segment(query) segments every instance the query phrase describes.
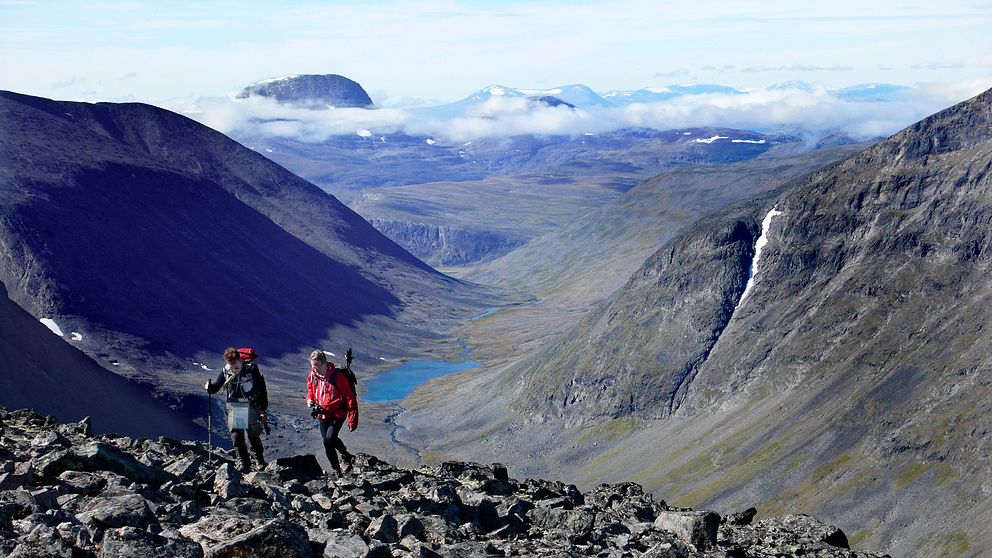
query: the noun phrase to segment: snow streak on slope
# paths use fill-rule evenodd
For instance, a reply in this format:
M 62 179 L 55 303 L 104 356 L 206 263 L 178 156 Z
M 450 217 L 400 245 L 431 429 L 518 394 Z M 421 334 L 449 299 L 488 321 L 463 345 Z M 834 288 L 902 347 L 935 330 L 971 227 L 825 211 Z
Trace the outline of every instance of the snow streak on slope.
M 761 233 L 755 244 L 755 252 L 751 264 L 748 281 L 737 305 L 739 307 L 752 287 L 756 276 L 757 267 L 762 250 L 768 241 L 767 235 L 772 219 L 776 216 L 782 214 L 775 206 L 767 213 L 762 222 L 762 226 Z

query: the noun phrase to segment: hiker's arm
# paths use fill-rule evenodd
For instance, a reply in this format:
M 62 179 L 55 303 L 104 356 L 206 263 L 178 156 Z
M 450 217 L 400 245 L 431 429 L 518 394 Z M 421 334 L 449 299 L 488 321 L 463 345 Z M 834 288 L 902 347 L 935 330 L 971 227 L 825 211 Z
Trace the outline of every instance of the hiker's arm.
M 358 410 L 357 397 L 346 375 L 344 378 L 344 386 L 339 385 L 345 395 L 345 401 L 346 409 L 348 412 L 348 427 L 350 431 L 356 430 L 358 426 L 359 414 Z
M 205 386 L 209 394 L 213 394 L 218 392 L 223 386 L 225 382 L 224 371 L 222 369 L 214 380 L 209 380 Z
M 307 395 L 306 400 L 308 408 L 315 404 L 315 397 L 314 388 L 313 377 L 312 373 L 307 376 Z
M 259 410 L 264 414 L 267 410 L 268 404 L 267 389 L 264 377 L 256 365 L 255 372 L 256 378 L 255 376 L 256 387 L 259 391 L 258 394 L 257 403 Z

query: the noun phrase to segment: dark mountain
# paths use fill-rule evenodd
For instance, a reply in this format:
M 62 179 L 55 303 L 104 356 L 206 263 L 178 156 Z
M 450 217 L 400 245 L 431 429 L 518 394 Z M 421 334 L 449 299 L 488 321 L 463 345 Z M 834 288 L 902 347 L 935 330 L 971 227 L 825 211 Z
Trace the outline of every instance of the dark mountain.
M 5 287 L 0 283 L 0 360 L 3 364 L 3 372 L 0 376 L 0 405 L 15 408 L 31 405 L 42 413 L 54 415 L 61 421 L 77 421 L 89 415 L 94 432 L 105 433 L 111 432 L 135 436 L 157 437 L 161 435 L 198 439 L 206 435 L 205 429 L 196 427 L 190 420 L 152 397 L 149 389 L 110 372 L 54 333 L 8 298 Z
M 783 186 L 774 193 L 735 206 L 698 223 L 654 253 L 619 292 L 538 353 L 472 384 L 472 391 L 497 396 L 465 403 L 461 421 L 447 428 L 486 431 L 486 440 L 472 454 L 517 452 L 522 460 L 574 468 L 589 482 L 632 478 L 687 505 L 717 505 L 756 499 L 773 511 L 809 509 L 844 527 L 862 525 L 852 538 L 904 555 L 983 555 L 992 547 L 987 526 L 992 514 L 987 480 L 992 474 L 992 283 L 992 95 L 990 91 L 926 119 L 852 157 Z M 765 244 L 749 292 L 742 300 L 758 241 L 764 230 Z M 548 457 L 549 444 L 561 449 Z
M 12 298 L 36 315 L 85 320 L 88 333 L 137 337 L 147 350 L 186 356 L 249 341 L 264 345 L 264 354 L 275 356 L 315 345 L 334 326 L 351 326 L 375 317 L 387 318 L 379 331 L 399 331 L 398 317 L 410 323 L 439 320 L 468 293 L 465 286 L 436 272 L 391 242 L 332 196 L 228 138 L 185 117 L 147 105 L 60 102 L 3 92 L 0 96 L 0 250 L 0 278 L 7 284 Z
M 236 98 L 246 98 L 254 96 L 269 97 L 279 102 L 318 107 L 347 107 L 370 108 L 374 105 L 372 100 L 360 84 L 346 77 L 334 74 L 318 75 L 309 74 L 305 75 L 294 75 L 260 81 L 245 88 Z

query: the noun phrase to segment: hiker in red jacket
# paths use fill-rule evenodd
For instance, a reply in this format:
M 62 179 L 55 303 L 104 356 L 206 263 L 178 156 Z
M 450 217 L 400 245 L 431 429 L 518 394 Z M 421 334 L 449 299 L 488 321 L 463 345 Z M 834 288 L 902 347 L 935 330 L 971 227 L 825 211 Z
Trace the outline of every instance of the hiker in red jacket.
M 338 435 L 347 417 L 349 430 L 354 431 L 358 425 L 358 407 L 354 387 L 347 372 L 337 370 L 332 362 L 328 361 L 324 352 L 316 349 L 310 356 L 311 370 L 307 380 L 307 403 L 313 417 L 318 419 L 323 443 L 326 455 L 335 473 L 340 476 L 350 471 L 353 465 L 353 456 Z M 344 464 L 343 470 L 339 462 L 336 451 L 340 453 Z

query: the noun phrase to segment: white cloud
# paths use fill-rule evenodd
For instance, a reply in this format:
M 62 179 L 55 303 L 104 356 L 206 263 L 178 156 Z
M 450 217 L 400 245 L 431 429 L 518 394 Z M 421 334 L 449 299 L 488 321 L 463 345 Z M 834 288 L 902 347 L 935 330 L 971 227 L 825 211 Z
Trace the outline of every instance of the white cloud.
M 377 135 L 401 132 L 432 137 L 447 142 L 462 142 L 483 137 L 506 137 L 525 134 L 542 135 L 576 135 L 635 127 L 666 129 L 689 127 L 720 127 L 756 130 L 796 128 L 810 132 L 844 132 L 857 139 L 867 139 L 890 134 L 928 115 L 992 87 L 991 76 L 948 85 L 940 83 L 922 84 L 900 96 L 898 100 L 883 102 L 858 102 L 839 99 L 821 86 L 809 91 L 798 89 L 757 90 L 734 95 L 717 94 L 689 95 L 660 102 L 631 104 L 623 107 L 589 107 L 573 110 L 563 106 L 551 107 L 525 98 L 493 97 L 484 102 L 459 109 L 383 108 L 372 110 L 352 108 L 306 109 L 279 104 L 269 99 L 257 97 L 240 100 L 212 97 L 171 104 L 169 108 L 182 112 L 222 132 L 240 136 L 290 137 L 309 142 L 320 142 L 333 135 L 354 135 L 357 130 L 370 130 Z

